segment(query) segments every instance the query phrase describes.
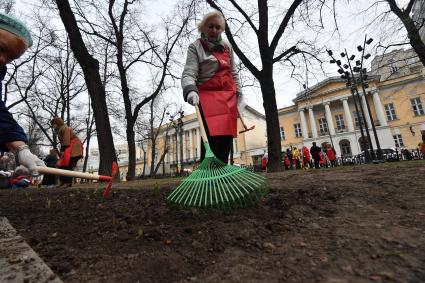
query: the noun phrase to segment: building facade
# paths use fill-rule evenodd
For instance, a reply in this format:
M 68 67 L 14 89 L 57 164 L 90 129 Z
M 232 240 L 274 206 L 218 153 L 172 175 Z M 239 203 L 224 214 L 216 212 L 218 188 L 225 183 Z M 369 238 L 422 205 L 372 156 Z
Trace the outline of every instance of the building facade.
M 407 148 L 411 149 L 416 148 L 421 138 L 421 131 L 425 131 L 425 115 L 424 111 L 425 97 L 425 70 L 414 52 L 410 50 L 397 50 L 374 58 L 368 80 L 369 87 L 365 90 L 366 96 L 359 86 L 358 90 L 361 98 L 361 105 L 357 103 L 357 109 L 363 107 L 368 131 L 371 137 L 373 148 L 377 148 L 372 129 L 372 121 L 375 126 L 381 149 Z M 364 144 L 359 127 L 359 118 L 363 121 L 361 111 L 357 116 L 356 106 L 352 94 L 344 81 L 338 77 L 331 77 L 321 82 L 310 89 L 300 92 L 293 101 L 294 105 L 279 110 L 282 143 L 283 149 L 296 146 L 300 147 L 304 145 L 311 147 L 313 140 L 318 146 L 328 143 L 333 144 L 338 156 L 346 157 L 360 154 L 363 150 Z M 368 116 L 370 111 L 372 118 Z

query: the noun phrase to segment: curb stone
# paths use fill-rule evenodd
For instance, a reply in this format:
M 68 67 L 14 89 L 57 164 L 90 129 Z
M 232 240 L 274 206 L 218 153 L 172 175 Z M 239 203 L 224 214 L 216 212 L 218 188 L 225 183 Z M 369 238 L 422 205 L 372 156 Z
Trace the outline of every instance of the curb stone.
M 10 224 L 6 217 L 0 217 L 0 282 L 8 283 L 23 282 L 39 282 L 62 283 L 62 281 L 47 265 L 29 245 L 25 241 Z

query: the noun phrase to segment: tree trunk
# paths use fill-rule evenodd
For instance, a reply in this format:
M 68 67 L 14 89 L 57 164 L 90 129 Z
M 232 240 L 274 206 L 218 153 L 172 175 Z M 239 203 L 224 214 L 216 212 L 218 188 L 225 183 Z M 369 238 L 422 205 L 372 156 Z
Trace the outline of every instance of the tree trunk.
M 267 135 L 268 159 L 267 168 L 268 172 L 277 172 L 281 170 L 281 144 L 279 126 L 279 120 L 277 108 L 275 90 L 273 81 L 272 76 L 264 76 L 260 81 L 263 99 L 263 104 L 265 111 L 266 115 Z
M 412 47 L 417 54 L 419 58 L 423 65 L 424 67 L 425 65 L 425 44 L 422 40 L 420 36 L 419 31 L 416 27 L 413 21 L 410 17 L 406 17 L 401 19 L 408 33 L 409 40 Z
M 164 164 L 166 163 L 164 161 L 165 157 L 166 153 L 167 155 L 167 150 L 165 150 L 161 156 L 159 161 L 154 170 L 153 175 L 151 174 L 152 177 L 156 176 L 157 172 L 158 171 L 161 164 L 161 163 Z M 164 172 L 163 173 L 164 175 Z
M 413 0 L 410 0 L 406 9 L 401 9 L 395 0 L 386 0 L 390 7 L 390 9 L 402 22 L 407 32 L 410 43 L 412 47 L 415 51 L 420 59 L 423 65 L 425 66 L 425 44 L 420 37 L 419 28 L 415 24 L 413 20 L 410 15 L 410 10 L 413 4 Z
M 127 129 L 127 134 L 128 154 L 128 168 L 127 175 L 126 177 L 127 181 L 133 180 L 135 176 L 136 155 L 135 136 L 134 128 L 132 124 L 128 124 Z
M 57 5 L 61 19 L 70 39 L 70 45 L 73 52 L 83 71 L 88 91 L 92 100 L 92 107 L 95 118 L 96 127 L 98 135 L 98 144 L 100 160 L 99 163 L 99 174 L 104 175 L 111 175 L 111 165 L 113 161 L 117 161 L 113 140 L 111 128 L 107 109 L 106 98 L 99 71 L 99 62 L 90 55 L 83 40 L 74 15 L 69 4 L 69 0 L 56 0 Z

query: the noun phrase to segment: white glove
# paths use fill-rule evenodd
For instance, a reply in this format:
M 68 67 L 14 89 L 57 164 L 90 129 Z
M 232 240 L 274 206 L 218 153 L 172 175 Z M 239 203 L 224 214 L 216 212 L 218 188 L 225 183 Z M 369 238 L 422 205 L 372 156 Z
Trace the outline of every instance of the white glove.
M 36 166 L 45 166 L 45 163 L 32 153 L 30 151 L 28 147 L 26 147 L 18 151 L 18 155 L 19 163 L 29 169 L 32 175 L 38 175 L 38 173 L 36 170 Z
M 187 102 L 194 106 L 200 105 L 199 104 L 199 97 L 198 93 L 194 91 L 190 91 L 188 95 L 187 96 Z
M 237 105 L 239 113 L 240 114 L 242 114 L 244 111 L 247 105 L 246 101 L 245 101 L 244 97 L 240 92 L 239 95 L 237 97 Z

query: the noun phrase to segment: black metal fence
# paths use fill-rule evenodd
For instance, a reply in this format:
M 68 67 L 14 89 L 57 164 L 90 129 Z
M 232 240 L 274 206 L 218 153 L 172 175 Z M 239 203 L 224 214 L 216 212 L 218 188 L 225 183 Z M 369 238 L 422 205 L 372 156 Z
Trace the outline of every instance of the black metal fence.
M 382 155 L 382 160 L 378 160 L 374 162 L 394 162 L 414 160 L 419 160 L 425 158 L 419 148 L 410 150 L 406 149 L 401 150 L 397 149 L 392 152 L 384 152 Z M 357 155 L 337 158 L 338 165 L 349 165 L 364 164 L 365 160 L 364 153 Z

